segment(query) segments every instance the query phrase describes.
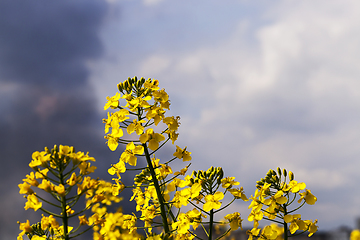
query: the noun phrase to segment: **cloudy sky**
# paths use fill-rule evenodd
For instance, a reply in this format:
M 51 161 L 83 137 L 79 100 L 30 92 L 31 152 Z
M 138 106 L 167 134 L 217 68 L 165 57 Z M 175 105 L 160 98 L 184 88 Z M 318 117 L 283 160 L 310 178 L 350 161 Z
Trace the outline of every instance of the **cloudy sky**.
M 354 227 L 355 218 L 360 216 L 360 173 L 360 69 L 360 27 L 359 2 L 352 0 L 254 1 L 226 0 L 222 1 L 202 0 L 197 1 L 177 0 L 108 0 L 48 1 L 0 0 L 0 149 L 3 166 L 0 170 L 2 196 L 0 208 L 4 215 L 0 219 L 0 239 L 14 239 L 18 231 L 17 220 L 23 221 L 32 214 L 23 210 L 24 200 L 18 193 L 17 185 L 29 170 L 27 166 L 32 152 L 54 144 L 69 144 L 96 157 L 99 170 L 105 177 L 107 167 L 117 159 L 121 152 L 111 153 L 104 144 L 102 119 L 104 115 L 102 109 L 106 96 L 115 95 L 117 83 L 133 76 L 158 79 L 171 97 L 171 114 L 181 116 L 178 145 L 187 146 L 193 157 L 192 169 L 206 169 L 211 166 L 222 166 L 227 176 L 236 176 L 249 197 L 255 189 L 255 183 L 271 168 L 281 167 L 293 171 L 297 180 L 305 182 L 318 198 L 316 205 L 303 208 L 303 218 L 318 219 L 320 230 L 329 230 L 342 225 Z M 247 218 L 247 204 L 237 203 L 228 211 L 239 211 Z

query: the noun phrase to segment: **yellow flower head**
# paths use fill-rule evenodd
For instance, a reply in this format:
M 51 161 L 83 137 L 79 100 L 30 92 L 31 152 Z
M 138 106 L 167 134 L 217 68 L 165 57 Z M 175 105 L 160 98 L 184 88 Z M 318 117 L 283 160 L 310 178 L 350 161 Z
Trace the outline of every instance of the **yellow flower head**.
M 27 201 L 24 208 L 26 209 L 24 210 L 26 210 L 30 208 L 34 209 L 34 211 L 36 211 L 42 207 L 42 202 L 39 202 L 38 198 L 34 195 L 36 194 L 32 194 L 27 197 Z
M 317 198 L 313 195 L 309 189 L 306 189 L 305 192 L 301 193 L 300 194 L 301 198 L 298 201 L 299 203 L 304 199 L 306 203 L 310 205 L 314 205 L 317 200 Z
M 203 206 L 203 210 L 207 212 L 213 209 L 219 209 L 221 206 L 221 202 L 218 200 L 222 200 L 224 198 L 224 194 L 221 192 L 217 192 L 213 195 L 209 194 L 210 195 L 205 196 L 205 201 L 206 201 L 204 205 Z
M 234 231 L 238 229 L 240 227 L 242 230 L 242 219 L 240 217 L 240 213 L 236 212 L 235 213 L 229 214 L 227 214 L 224 218 L 228 220 L 230 224 L 231 230 Z
M 117 92 L 113 97 L 107 97 L 106 96 L 107 102 L 104 107 L 104 110 L 107 110 L 110 106 L 110 108 L 115 109 L 119 106 L 120 93 Z
M 127 143 L 126 149 L 122 154 L 120 158 L 120 161 L 122 161 L 126 163 L 128 163 L 132 166 L 136 166 L 137 162 L 137 157 L 134 155 L 139 155 L 143 154 L 144 150 L 144 147 L 140 145 L 136 145 L 132 142 L 128 144 Z
M 141 135 L 139 139 L 141 143 L 145 143 L 148 142 L 148 146 L 151 150 L 155 151 L 159 146 L 159 142 L 164 141 L 165 139 L 165 137 L 161 134 L 153 132 L 155 131 L 151 128 L 150 128 L 146 130 L 146 132 Z
M 235 177 L 227 177 L 222 179 L 221 178 L 222 187 L 226 189 L 230 188 L 234 185 L 239 185 L 240 183 L 236 181 L 234 181 Z
M 49 192 L 53 191 L 55 186 L 48 180 L 44 179 L 43 179 L 41 184 L 38 185 L 38 188 L 42 189 L 47 192 Z
M 44 151 L 40 152 L 39 151 L 35 151 L 32 155 L 32 160 L 29 165 L 31 168 L 35 169 L 39 166 L 46 167 L 46 162 L 50 160 L 50 156 Z
M 29 183 L 24 182 L 23 184 L 19 184 L 18 186 L 20 189 L 19 193 L 22 194 L 31 194 L 35 192 L 31 189 L 31 185 L 27 184 Z
M 180 159 L 183 159 L 183 161 L 189 161 L 193 158 L 189 155 L 191 155 L 191 152 L 189 152 L 185 149 L 188 147 L 186 147 L 183 149 L 182 149 L 178 146 L 176 144 L 176 152 L 172 155 Z

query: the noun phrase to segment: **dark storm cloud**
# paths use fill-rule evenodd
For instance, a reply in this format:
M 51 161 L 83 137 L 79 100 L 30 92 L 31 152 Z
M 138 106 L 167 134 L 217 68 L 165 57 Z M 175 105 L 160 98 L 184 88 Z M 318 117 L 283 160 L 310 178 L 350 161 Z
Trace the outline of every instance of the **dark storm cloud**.
M 51 147 L 55 144 L 74 145 L 77 151 L 89 151 L 97 160 L 96 164 L 99 169 L 96 173 L 98 177 L 105 179 L 110 177 L 105 169 L 118 159 L 119 152 L 113 153 L 106 146 L 103 137 L 103 126 L 95 104 L 93 91 L 88 83 L 89 71 L 86 64 L 88 60 L 101 58 L 103 51 L 101 42 L 98 35 L 108 7 L 105 1 L 95 0 L 58 1 L 38 0 L 34 1 L 22 0 L 0 0 L 0 88 L 0 107 L 1 111 L 0 120 L 0 142 L 1 164 L 0 173 L 1 189 L 0 208 L 3 216 L 0 220 L 0 239 L 15 239 L 19 231 L 16 221 L 24 221 L 35 214 L 23 210 L 24 201 L 18 192 L 18 185 L 30 170 L 28 166 L 33 151 L 42 151 L 45 146 Z
M 86 81 L 88 74 L 85 65 L 87 60 L 101 56 L 102 50 L 102 46 L 98 37 L 98 31 L 105 14 L 106 14 L 106 5 L 104 1 L 92 0 L 62 1 L 52 1 L 0 0 L 0 75 L 1 81 L 13 81 L 32 84 L 51 84 L 57 87 L 65 87 L 69 85 L 82 84 Z
M 13 84 L 17 86 L 11 96 L 2 96 L 1 104 L 7 106 L 1 116 L 0 127 L 2 133 L 0 139 L 2 152 L 11 157 L 14 149 L 21 147 L 22 151 L 15 154 L 29 153 L 31 149 L 38 150 L 39 146 L 45 143 L 57 143 L 67 140 L 71 140 L 69 144 L 73 144 L 80 139 L 94 139 L 86 135 L 92 135 L 94 131 L 87 131 L 83 129 L 90 129 L 97 117 L 91 90 L 87 83 L 89 72 L 86 66 L 86 61 L 101 57 L 102 53 L 102 46 L 98 34 L 103 20 L 106 14 L 107 6 L 105 2 L 96 0 L 76 1 L 31 1 L 21 0 L 9 1 L 0 0 L 0 84 Z M 6 163 L 11 165 L 15 161 L 11 161 Z

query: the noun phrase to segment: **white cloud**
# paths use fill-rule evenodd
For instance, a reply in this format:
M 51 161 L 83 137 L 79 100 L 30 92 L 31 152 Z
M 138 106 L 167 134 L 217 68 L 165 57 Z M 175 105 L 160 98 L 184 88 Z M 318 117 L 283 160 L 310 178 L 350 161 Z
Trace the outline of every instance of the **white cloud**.
M 164 71 L 168 68 L 171 63 L 170 59 L 166 56 L 156 55 L 154 55 L 149 57 L 142 62 L 142 66 L 140 68 L 140 72 L 143 72 L 150 76 L 156 75 Z
M 143 0 L 144 5 L 151 6 L 152 5 L 156 5 L 165 0 Z

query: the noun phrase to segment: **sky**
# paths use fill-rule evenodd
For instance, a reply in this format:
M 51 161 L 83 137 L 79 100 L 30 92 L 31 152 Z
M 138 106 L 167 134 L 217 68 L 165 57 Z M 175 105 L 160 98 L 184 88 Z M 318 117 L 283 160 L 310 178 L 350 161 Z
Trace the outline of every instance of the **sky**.
M 182 118 L 177 145 L 186 146 L 193 156 L 191 170 L 206 169 L 211 166 L 222 166 L 226 176 L 234 176 L 244 188 L 248 197 L 254 193 L 256 181 L 265 176 L 269 169 L 285 168 L 294 172 L 296 180 L 306 183 L 318 200 L 314 206 L 307 206 L 302 209 L 303 218 L 318 219 L 319 230 L 332 230 L 340 226 L 355 227 L 355 219 L 360 216 L 360 190 L 358 185 L 360 164 L 360 46 L 360 27 L 359 2 L 347 0 L 262 1 L 164 0 L 104 0 L 50 1 L 0 0 L 0 118 L 1 188 L 0 208 L 3 214 L 0 218 L 0 239 L 14 239 L 19 232 L 17 222 L 39 215 L 23 209 L 25 201 L 18 192 L 18 185 L 30 170 L 28 166 L 32 152 L 58 144 L 74 145 L 76 150 L 87 151 L 97 159 L 97 174 L 108 179 L 106 171 L 110 164 L 116 162 L 122 149 L 112 152 L 104 144 L 102 119 L 105 115 L 103 107 L 107 97 L 116 94 L 116 84 L 134 76 L 158 79 L 161 88 L 165 88 L 171 99 L 171 114 Z M 229 208 L 229 212 L 239 211 L 244 219 L 248 218 L 248 203 L 238 202 Z M 169 144 L 164 153 L 172 154 L 176 147 Z M 244 221 L 245 226 L 252 225 Z

